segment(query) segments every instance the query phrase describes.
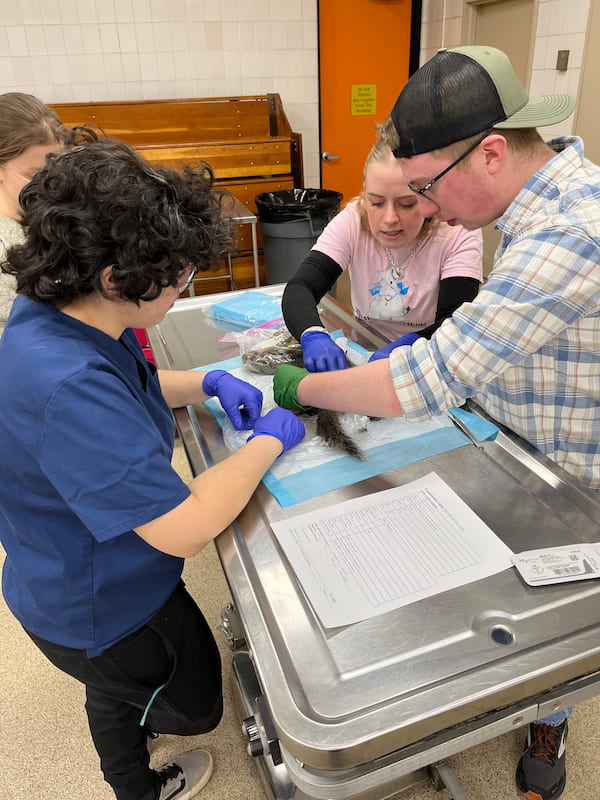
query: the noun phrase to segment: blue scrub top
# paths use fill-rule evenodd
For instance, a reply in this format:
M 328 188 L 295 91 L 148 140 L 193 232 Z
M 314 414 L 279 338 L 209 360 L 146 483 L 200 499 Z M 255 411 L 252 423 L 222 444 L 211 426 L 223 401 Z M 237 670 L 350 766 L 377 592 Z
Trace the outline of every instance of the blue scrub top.
M 174 419 L 163 397 L 155 367 L 147 362 L 132 330 L 126 330 L 119 341 L 51 307 L 20 296 L 16 300 L 0 343 L 0 537 L 7 554 L 1 583 L 8 606 L 25 628 L 45 639 L 96 655 L 149 620 L 165 603 L 180 578 L 184 560 L 156 550 L 131 530 L 172 510 L 191 494 L 171 465 L 174 436 Z

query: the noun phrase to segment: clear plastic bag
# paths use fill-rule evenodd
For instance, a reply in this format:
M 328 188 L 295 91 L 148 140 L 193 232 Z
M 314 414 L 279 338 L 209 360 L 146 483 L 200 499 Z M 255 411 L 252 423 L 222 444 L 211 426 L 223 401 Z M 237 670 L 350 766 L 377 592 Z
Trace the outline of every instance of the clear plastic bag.
M 233 331 L 226 333 L 223 337 L 218 337 L 218 341 L 233 342 L 238 342 L 248 340 L 261 340 L 276 331 L 281 330 L 286 330 L 284 321 L 282 317 L 277 318 L 253 327 L 240 331 Z
M 281 320 L 276 320 L 266 325 L 256 326 L 241 332 L 226 334 L 220 341 L 234 341 L 238 344 L 243 364 L 252 372 L 267 375 L 273 375 L 277 367 L 282 364 L 291 364 L 297 366 L 304 366 L 302 351 L 301 345 L 291 335 Z
M 323 464 L 346 455 L 345 450 L 330 446 L 317 433 L 317 414 L 304 414 L 299 415 L 306 428 L 305 439 L 272 465 L 271 470 L 280 477 L 301 472 Z M 339 421 L 345 432 L 354 439 L 357 446 L 361 449 L 368 441 L 368 431 L 373 429 L 374 422 L 367 417 L 348 413 L 338 413 Z M 235 452 L 246 442 L 250 431 L 236 431 L 227 419 L 222 430 L 225 447 L 231 452 Z M 265 401 L 263 405 L 263 414 L 267 413 L 275 404 L 265 391 Z

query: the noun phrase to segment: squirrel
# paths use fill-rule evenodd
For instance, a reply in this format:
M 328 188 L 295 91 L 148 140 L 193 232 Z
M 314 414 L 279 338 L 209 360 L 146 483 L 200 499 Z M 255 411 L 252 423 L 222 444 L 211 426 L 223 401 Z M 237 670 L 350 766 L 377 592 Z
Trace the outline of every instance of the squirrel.
M 242 362 L 251 371 L 262 374 L 274 374 L 278 366 L 282 364 L 288 364 L 304 367 L 303 354 L 301 344 L 286 331 L 278 331 L 271 339 L 257 347 L 242 354 Z M 366 457 L 360 448 L 344 430 L 339 412 L 323 409 L 316 409 L 303 413 L 316 414 L 317 418 L 316 432 L 329 447 L 336 448 L 341 450 L 357 460 L 365 461 Z

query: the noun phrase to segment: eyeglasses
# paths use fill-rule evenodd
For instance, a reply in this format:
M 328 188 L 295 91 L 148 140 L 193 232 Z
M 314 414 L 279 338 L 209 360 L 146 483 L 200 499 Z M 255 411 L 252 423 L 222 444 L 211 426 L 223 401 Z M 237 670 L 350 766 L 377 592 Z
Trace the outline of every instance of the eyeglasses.
M 489 129 L 479 138 L 461 155 L 447 167 L 420 189 L 415 187 L 410 182 L 406 183 L 410 190 L 415 193 L 434 203 L 436 202 L 434 198 L 430 197 L 426 194 L 431 188 L 438 181 L 477 148 L 490 133 L 492 129 Z
M 177 287 L 179 294 L 182 294 L 189 288 L 193 281 L 195 274 L 196 270 L 194 268 L 183 284 L 177 284 Z

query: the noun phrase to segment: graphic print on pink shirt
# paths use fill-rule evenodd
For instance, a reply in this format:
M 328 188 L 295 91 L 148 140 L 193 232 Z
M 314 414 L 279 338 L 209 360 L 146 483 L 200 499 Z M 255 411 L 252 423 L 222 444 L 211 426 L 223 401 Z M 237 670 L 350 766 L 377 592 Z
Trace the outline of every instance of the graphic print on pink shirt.
M 370 303 L 368 313 L 370 317 L 388 320 L 401 320 L 411 308 L 404 306 L 402 298 L 408 293 L 410 287 L 404 285 L 396 267 L 391 266 L 384 271 L 376 271 L 375 276 L 375 281 L 370 291 L 373 298 Z

